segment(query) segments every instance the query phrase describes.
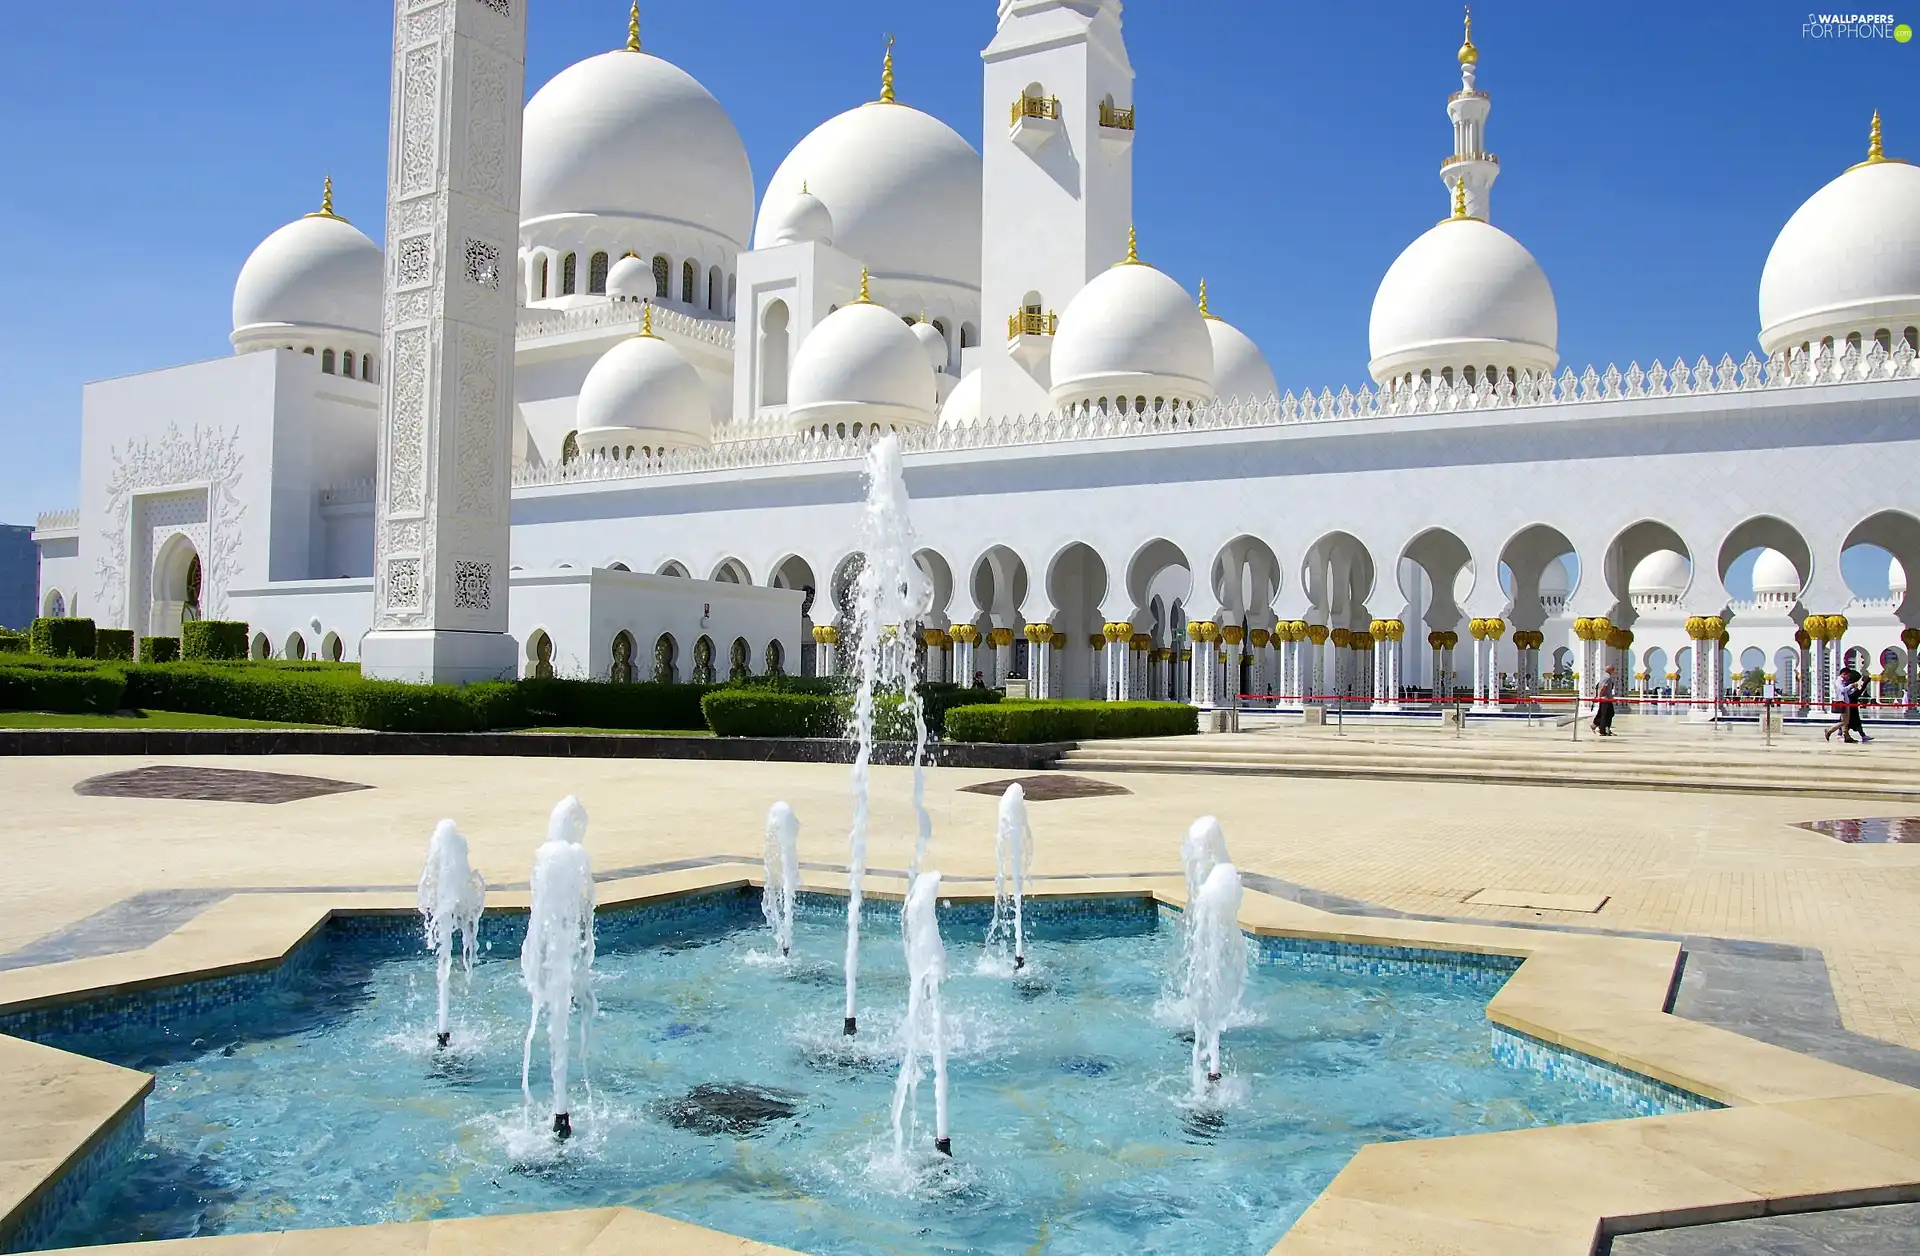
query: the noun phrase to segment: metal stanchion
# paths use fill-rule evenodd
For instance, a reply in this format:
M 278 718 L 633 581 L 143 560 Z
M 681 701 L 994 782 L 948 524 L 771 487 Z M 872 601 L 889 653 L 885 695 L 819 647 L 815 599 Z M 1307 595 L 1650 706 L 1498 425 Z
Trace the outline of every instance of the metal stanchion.
M 1344 735 L 1343 717 L 1344 713 L 1344 704 L 1347 690 L 1343 687 L 1336 696 L 1336 725 L 1337 735 Z

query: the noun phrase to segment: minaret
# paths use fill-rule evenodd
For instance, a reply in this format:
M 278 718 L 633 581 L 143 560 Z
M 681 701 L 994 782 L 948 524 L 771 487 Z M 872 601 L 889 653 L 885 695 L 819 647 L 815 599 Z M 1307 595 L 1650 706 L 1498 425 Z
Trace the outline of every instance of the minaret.
M 1467 216 L 1486 221 L 1490 220 L 1490 190 L 1499 173 L 1498 158 L 1485 149 L 1485 127 L 1490 108 L 1490 98 L 1476 87 L 1478 51 L 1472 40 L 1471 10 L 1468 6 L 1465 17 L 1465 36 L 1456 56 L 1461 69 L 1462 89 L 1449 98 L 1448 111 L 1453 126 L 1454 144 L 1451 156 L 1442 164 L 1440 176 L 1451 197 L 1456 185 L 1465 181 Z
M 508 632 L 510 442 L 514 386 L 515 287 L 511 268 L 518 233 L 526 0 L 394 0 L 381 414 L 375 510 L 374 628 L 362 644 L 363 675 L 404 681 L 461 683 L 516 674 L 519 650 Z
M 999 0 L 997 32 L 984 52 L 982 304 L 982 365 L 1021 370 L 1034 378 L 1022 381 L 995 368 L 983 381 L 983 406 L 988 414 L 1045 403 L 1051 320 L 1091 278 L 1122 258 L 1132 213 L 1133 72 L 1122 35 L 1119 0 Z M 1008 323 L 1033 305 L 1033 317 Z

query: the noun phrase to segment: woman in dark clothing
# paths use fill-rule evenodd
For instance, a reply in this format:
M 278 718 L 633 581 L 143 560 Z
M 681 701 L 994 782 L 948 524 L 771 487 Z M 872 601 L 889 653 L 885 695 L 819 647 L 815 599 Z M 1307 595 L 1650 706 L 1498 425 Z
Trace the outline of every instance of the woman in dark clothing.
M 1615 667 L 1608 666 L 1595 691 L 1596 710 L 1593 720 L 1593 730 L 1601 736 L 1613 736 L 1612 727 L 1618 690 Z
M 1860 742 L 1865 743 L 1873 740 L 1865 733 L 1863 721 L 1863 709 L 1868 696 L 1868 689 L 1865 677 L 1857 670 L 1849 669 L 1851 679 L 1850 688 L 1851 694 L 1847 710 L 1847 727 L 1851 732 L 1858 733 Z

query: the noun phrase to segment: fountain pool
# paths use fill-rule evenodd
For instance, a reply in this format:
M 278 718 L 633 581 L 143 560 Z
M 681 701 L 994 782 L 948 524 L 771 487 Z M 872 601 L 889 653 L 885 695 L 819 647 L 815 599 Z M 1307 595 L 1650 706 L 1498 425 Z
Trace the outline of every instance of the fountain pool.
M 627 1204 L 812 1253 L 1209 1251 L 1229 1256 L 1264 1254 L 1362 1144 L 1638 1115 L 1625 1097 L 1496 1062 L 1483 1007 L 1513 967 L 1506 961 L 1439 962 L 1257 939 L 1240 1013 L 1223 1037 L 1225 1080 L 1196 1100 L 1179 1012 L 1156 1011 L 1181 934 L 1178 919 L 1140 898 L 1025 903 L 1028 966 L 1018 974 L 975 963 L 991 903 L 944 905 L 937 914 L 954 956 L 943 992 L 955 1157 L 938 1157 L 925 1137 L 895 1155 L 891 1113 L 907 975 L 897 923 L 862 939 L 861 1034 L 843 1036 L 839 1003 L 845 900 L 801 894 L 789 960 L 775 955 L 755 894 L 728 892 L 599 914 L 592 1066 L 573 1097 L 571 1141 L 555 1141 L 542 1103 L 523 1104 L 520 1069 L 527 1000 L 516 960 L 527 917 L 487 912 L 470 992 L 454 1006 L 451 1049 L 434 1050 L 435 968 L 412 917 L 340 917 L 249 997 L 207 1013 L 169 1012 L 153 1027 L 34 1037 L 156 1074 L 143 1144 L 60 1222 L 46 1246 Z M 897 920 L 898 904 L 868 902 L 870 917 Z

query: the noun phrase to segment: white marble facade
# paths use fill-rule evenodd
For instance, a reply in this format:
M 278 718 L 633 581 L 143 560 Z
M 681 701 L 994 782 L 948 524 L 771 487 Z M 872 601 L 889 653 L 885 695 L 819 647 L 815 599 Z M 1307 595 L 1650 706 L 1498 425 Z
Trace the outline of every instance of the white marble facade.
M 420 382 L 398 347 L 406 329 L 460 295 L 465 244 L 415 245 L 408 197 L 439 195 L 397 142 L 386 254 L 326 204 L 263 242 L 235 286 L 234 356 L 87 387 L 79 509 L 42 518 L 42 602 L 145 631 L 177 624 L 197 559 L 196 612 L 249 620 L 257 651 L 359 657 L 368 630 L 403 625 L 391 584 L 414 522 L 505 512 L 484 625 L 513 637 L 511 667 L 579 675 L 693 673 L 696 645 L 715 672 L 812 669 L 831 658 L 855 542 L 862 448 L 878 431 L 899 431 L 933 600 L 919 628 L 932 672 L 1072 696 L 1185 698 L 1213 705 L 1250 691 L 1290 706 L 1332 692 L 1390 707 L 1454 683 L 1486 707 L 1543 674 L 1620 669 L 1629 690 L 1724 704 L 1756 669 L 1811 709 L 1842 658 L 1911 684 L 1920 611 L 1902 574 L 1920 562 L 1920 169 L 1886 156 L 1876 116 L 1864 162 L 1835 148 L 1834 175 L 1783 228 L 1759 282 L 1758 354 L 1583 370 L 1558 361 L 1556 298 L 1539 262 L 1492 220 L 1489 70 L 1471 36 L 1460 47 L 1436 219 L 1383 276 L 1368 331 L 1369 387 L 1279 395 L 1260 349 L 1167 275 L 1132 232 L 1133 84 L 1118 0 L 998 0 L 999 26 L 983 56 L 984 152 L 914 106 L 889 48 L 876 97 L 825 121 L 784 160 L 757 208 L 746 154 L 722 104 L 628 27 L 625 44 L 562 71 L 527 103 L 518 154 L 468 155 L 496 213 L 518 201 L 518 242 L 498 246 L 502 349 L 497 418 L 469 429 L 486 475 L 466 469 L 457 421 L 439 430 L 439 516 L 426 508 L 425 446 L 396 447 L 397 397 Z M 408 24 L 427 13 L 492 34 L 510 0 L 397 0 L 396 62 L 409 57 Z M 482 94 L 445 100 L 438 137 L 521 130 Z M 1886 587 L 1851 588 L 1840 555 L 1866 545 L 1893 569 Z M 454 404 L 479 405 L 485 375 L 457 366 L 442 381 Z M 1795 640 L 1808 616 L 1846 627 L 1836 642 Z M 457 599 L 450 540 L 443 572 L 420 587 Z M 396 137 L 406 129 L 406 84 L 396 69 Z

